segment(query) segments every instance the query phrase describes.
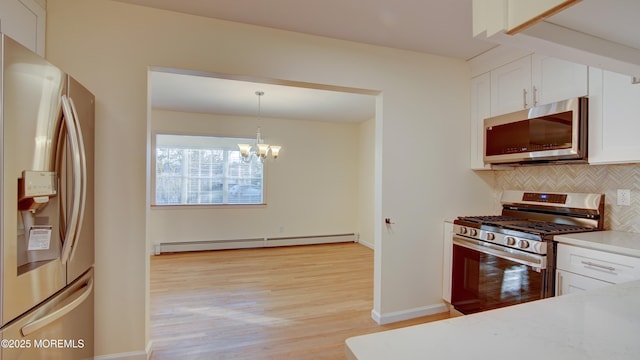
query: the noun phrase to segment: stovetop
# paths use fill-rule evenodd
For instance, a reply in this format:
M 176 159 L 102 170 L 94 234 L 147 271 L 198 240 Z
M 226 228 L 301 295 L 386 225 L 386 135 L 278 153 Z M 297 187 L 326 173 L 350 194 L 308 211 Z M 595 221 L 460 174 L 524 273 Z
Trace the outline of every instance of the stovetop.
M 554 236 L 561 234 L 594 231 L 599 229 L 578 225 L 532 220 L 507 216 L 462 216 L 454 220 L 454 231 L 456 235 L 474 239 L 483 242 L 488 242 L 508 248 L 515 249 L 544 256 L 553 251 L 552 241 Z
M 456 222 L 462 225 L 475 228 L 494 231 L 494 232 L 513 233 L 513 231 L 541 236 L 542 237 L 569 233 L 586 232 L 596 230 L 596 228 L 580 225 L 533 220 L 501 215 L 491 215 L 487 216 L 460 216 Z M 501 229 L 508 230 L 512 231 L 501 231 Z
M 454 220 L 454 229 L 455 235 L 479 241 L 485 246 L 490 243 L 506 247 L 544 255 L 553 250 L 552 241 L 555 235 L 603 230 L 604 213 L 604 194 L 569 193 L 535 192 L 508 190 L 503 190 L 501 197 L 502 211 L 501 215 L 475 216 L 461 216 Z

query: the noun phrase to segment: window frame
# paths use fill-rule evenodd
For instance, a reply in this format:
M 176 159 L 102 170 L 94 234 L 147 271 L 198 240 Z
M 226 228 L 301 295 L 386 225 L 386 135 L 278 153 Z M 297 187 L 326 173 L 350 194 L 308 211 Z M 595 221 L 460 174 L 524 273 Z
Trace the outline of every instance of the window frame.
M 255 138 L 233 136 L 229 136 L 207 133 L 194 133 L 167 131 L 153 131 L 151 135 L 150 164 L 150 197 L 149 202 L 151 207 L 158 208 L 176 208 L 183 207 L 192 208 L 196 207 L 205 208 L 211 207 L 215 208 L 224 207 L 263 207 L 267 205 L 267 169 L 266 162 L 262 164 L 262 203 L 187 203 L 159 204 L 156 202 L 157 188 L 157 140 L 158 136 L 166 135 L 171 136 L 183 136 L 204 137 L 237 139 L 239 143 L 255 143 Z

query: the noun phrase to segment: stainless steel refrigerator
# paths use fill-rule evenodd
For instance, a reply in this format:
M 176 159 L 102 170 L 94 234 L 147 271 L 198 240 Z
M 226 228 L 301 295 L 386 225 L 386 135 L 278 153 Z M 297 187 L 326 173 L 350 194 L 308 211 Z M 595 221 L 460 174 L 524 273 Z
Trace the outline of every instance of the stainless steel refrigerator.
M 27 359 L 81 359 L 94 358 L 94 294 L 93 290 L 94 242 L 94 96 L 80 84 L 61 70 L 5 35 L 0 34 L 2 50 L 1 58 L 0 149 L 0 308 L 0 360 Z

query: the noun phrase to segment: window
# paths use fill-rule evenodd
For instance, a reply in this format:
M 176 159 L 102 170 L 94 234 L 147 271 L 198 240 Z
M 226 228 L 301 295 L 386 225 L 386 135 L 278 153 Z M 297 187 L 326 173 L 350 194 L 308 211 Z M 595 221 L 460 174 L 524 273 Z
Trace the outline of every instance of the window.
M 232 138 L 205 136 L 174 135 L 156 134 L 155 159 L 155 205 L 195 204 L 263 204 L 263 164 L 259 161 L 254 160 L 248 163 L 243 162 L 237 145 L 237 143 L 253 143 L 256 139 Z

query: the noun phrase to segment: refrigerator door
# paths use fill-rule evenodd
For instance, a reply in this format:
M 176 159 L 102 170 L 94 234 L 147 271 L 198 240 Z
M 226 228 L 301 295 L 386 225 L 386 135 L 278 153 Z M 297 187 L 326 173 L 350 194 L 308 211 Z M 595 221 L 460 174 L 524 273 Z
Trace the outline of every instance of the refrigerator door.
M 94 332 L 93 309 L 94 305 L 93 276 L 92 268 L 86 274 L 47 301 L 11 323 L 0 331 L 2 345 L 0 349 L 0 360 L 21 360 L 44 359 L 60 360 L 75 359 L 93 359 L 94 351 Z
M 67 264 L 67 281 L 71 282 L 92 267 L 94 262 L 94 144 L 95 96 L 69 75 L 67 83 L 69 101 L 75 122 L 82 154 L 81 183 L 80 210 L 77 229 Z M 73 201 L 70 197 L 72 193 L 69 188 L 67 202 Z M 70 181 L 65 182 L 70 186 Z
M 2 131 L 0 143 L 0 229 L 0 295 L 1 327 L 64 288 L 66 284 L 66 267 L 60 256 L 64 241 L 61 235 L 60 217 L 61 197 L 59 193 L 57 166 L 60 132 L 63 128 L 61 120 L 61 97 L 66 90 L 66 75 L 59 69 L 8 37 L 0 34 L 2 49 L 2 71 L 0 75 L 2 96 L 0 124 Z

